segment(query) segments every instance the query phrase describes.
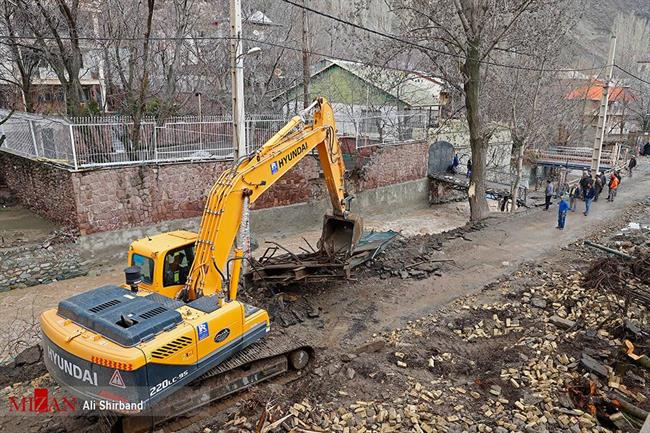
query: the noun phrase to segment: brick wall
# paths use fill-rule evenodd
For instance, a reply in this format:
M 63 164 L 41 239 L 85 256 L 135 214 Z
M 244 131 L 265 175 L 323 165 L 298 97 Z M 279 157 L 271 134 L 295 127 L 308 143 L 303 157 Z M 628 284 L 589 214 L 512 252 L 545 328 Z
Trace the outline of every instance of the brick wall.
M 49 219 L 78 228 L 82 234 L 113 230 L 169 220 L 201 216 L 206 194 L 228 163 L 222 162 L 185 163 L 162 165 L 150 165 L 72 172 L 55 166 L 18 157 L 0 152 L 0 166 L 9 187 L 23 204 Z M 426 177 L 427 145 L 423 143 L 364 149 L 357 157 L 357 169 L 348 181 L 350 191 L 360 191 L 418 179 Z M 315 158 L 308 156 L 274 185 L 253 206 L 258 209 L 318 200 L 326 196 L 326 190 L 320 175 L 319 164 Z
M 225 162 L 202 162 L 189 164 L 150 165 L 73 173 L 73 182 L 79 198 L 78 217 L 80 231 L 85 234 L 159 222 L 169 220 L 201 216 L 207 194 L 217 178 L 229 164 Z M 318 165 L 306 159 L 296 169 L 272 186 L 267 193 L 255 204 L 255 208 L 278 206 L 307 201 L 313 196 L 313 183 L 318 177 Z
M 428 144 L 421 142 L 409 144 L 361 149 L 360 162 L 360 168 L 355 180 L 357 190 L 365 190 L 420 179 L 427 176 L 427 166 Z
M 6 184 L 10 190 L 24 206 L 47 218 L 60 224 L 73 227 L 77 225 L 76 210 L 77 210 L 76 197 L 71 179 L 71 173 L 48 163 L 27 159 L 0 151 L 0 171 Z

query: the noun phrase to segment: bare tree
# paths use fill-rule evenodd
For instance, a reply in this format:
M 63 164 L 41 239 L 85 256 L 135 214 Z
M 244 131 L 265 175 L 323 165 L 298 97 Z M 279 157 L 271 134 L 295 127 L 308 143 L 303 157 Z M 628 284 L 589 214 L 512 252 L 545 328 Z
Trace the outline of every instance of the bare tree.
M 485 194 L 485 172 L 488 143 L 492 132 L 487 117 L 484 89 L 489 86 L 491 75 L 512 72 L 498 65 L 502 60 L 504 52 L 523 54 L 528 47 L 521 35 L 527 30 L 529 38 L 537 33 L 535 15 L 548 9 L 556 7 L 559 1 L 523 0 L 455 0 L 451 3 L 440 1 L 412 0 L 397 0 L 392 2 L 394 11 L 400 16 L 405 37 L 417 44 L 415 48 L 429 60 L 429 68 L 445 77 L 463 96 L 472 152 L 472 170 L 469 189 L 469 198 L 471 221 L 478 221 L 488 217 L 489 210 Z M 405 48 L 414 49 L 412 44 Z
M 80 79 L 80 75 L 83 65 L 81 41 L 83 29 L 82 23 L 86 21 L 81 15 L 80 4 L 79 0 L 15 0 L 14 4 L 27 18 L 27 25 L 36 39 L 36 44 L 42 56 L 52 68 L 63 87 L 66 100 L 66 108 L 68 115 L 79 115 L 81 108 L 81 104 L 85 99 Z
M 565 62 L 562 51 L 570 39 L 567 31 L 575 26 L 577 2 L 567 1 L 551 9 L 540 10 L 533 16 L 526 17 L 526 32 L 519 35 L 522 40 L 527 40 L 528 27 L 536 29 L 534 41 L 526 44 L 525 55 L 514 55 L 504 52 L 499 58 L 518 68 L 506 73 L 494 73 L 488 96 L 488 108 L 496 119 L 508 125 L 513 142 L 514 172 L 511 185 L 511 196 L 513 200 L 512 212 L 516 211 L 516 202 L 523 172 L 525 155 L 530 147 L 540 148 L 559 141 L 559 126 L 569 115 L 582 114 L 575 101 L 569 101 L 566 97 L 569 91 L 565 78 L 559 70 Z
M 625 70 L 635 75 L 635 78 L 620 70 L 616 72 L 619 77 L 618 84 L 629 88 L 633 97 L 629 100 L 623 100 L 623 109 L 629 111 L 631 119 L 640 132 L 650 132 L 650 19 L 634 14 L 620 14 L 615 18 L 612 30 L 617 37 L 617 53 L 616 64 L 621 66 Z M 620 125 L 622 130 L 624 125 Z
M 4 0 L 2 6 L 1 24 L 6 34 L 6 39 L 2 39 L 1 43 L 5 52 L 11 63 L 1 62 L 0 66 L 5 70 L 0 75 L 0 80 L 4 81 L 19 89 L 22 95 L 23 107 L 26 112 L 34 112 L 33 79 L 40 60 L 37 49 L 33 44 L 21 39 L 22 36 L 32 36 L 27 30 L 29 17 L 14 3 Z
M 119 110 L 124 114 L 131 115 L 133 122 L 128 145 L 130 158 L 136 158 L 141 146 L 141 130 L 142 122 L 146 112 L 146 106 L 149 95 L 152 65 L 151 55 L 153 20 L 156 7 L 155 0 L 146 0 L 146 3 L 126 0 L 106 0 L 103 5 L 103 12 L 107 18 L 103 21 L 103 34 L 108 41 L 103 49 L 111 68 L 110 75 L 118 77 L 119 87 L 121 94 Z

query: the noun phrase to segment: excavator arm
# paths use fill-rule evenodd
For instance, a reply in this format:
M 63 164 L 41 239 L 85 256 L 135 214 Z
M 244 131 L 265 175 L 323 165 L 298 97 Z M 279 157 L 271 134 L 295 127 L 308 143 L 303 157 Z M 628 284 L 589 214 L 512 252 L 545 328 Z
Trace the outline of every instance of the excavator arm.
M 229 258 L 241 223 L 244 210 L 313 150 L 317 150 L 333 209 L 333 217 L 326 217 L 322 236 L 319 242 L 321 248 L 335 252 L 357 241 L 361 231 L 361 220 L 349 213 L 349 197 L 345 189 L 344 180 L 345 166 L 336 133 L 334 114 L 327 99 L 319 98 L 299 116 L 294 117 L 254 154 L 244 157 L 233 167 L 223 172 L 209 192 L 200 225 L 194 258 L 185 287 L 179 296 L 189 301 L 202 296 L 221 292 L 227 279 Z M 243 252 L 240 245 L 234 253 L 235 264 L 230 286 L 229 298 L 234 301 Z M 309 124 L 305 123 L 304 115 L 314 109 L 313 122 Z

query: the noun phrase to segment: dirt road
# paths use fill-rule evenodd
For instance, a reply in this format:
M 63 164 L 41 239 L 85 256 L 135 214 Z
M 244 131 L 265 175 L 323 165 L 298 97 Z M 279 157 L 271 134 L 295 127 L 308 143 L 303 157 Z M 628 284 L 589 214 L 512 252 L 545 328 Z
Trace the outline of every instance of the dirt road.
M 553 257 L 561 248 L 618 218 L 625 207 L 647 196 L 650 189 L 650 167 L 644 163 L 633 179 L 625 178 L 615 202 L 610 203 L 603 199 L 593 204 L 591 213 L 585 217 L 582 213 L 585 205 L 580 201 L 578 211 L 568 216 L 565 231 L 557 230 L 557 206 L 546 212 L 540 209 L 513 216 L 498 214 L 488 220 L 485 229 L 469 233 L 446 244 L 439 257 L 454 260 L 454 265 L 447 267 L 442 276 L 418 281 L 408 280 L 394 280 L 386 281 L 376 278 L 351 283 L 345 290 L 325 291 L 311 300 L 325 311 L 325 327 L 328 331 L 323 345 L 329 347 L 343 341 L 356 343 L 381 330 L 400 327 L 408 320 L 425 315 L 459 297 L 475 292 L 504 274 L 510 273 L 523 262 Z

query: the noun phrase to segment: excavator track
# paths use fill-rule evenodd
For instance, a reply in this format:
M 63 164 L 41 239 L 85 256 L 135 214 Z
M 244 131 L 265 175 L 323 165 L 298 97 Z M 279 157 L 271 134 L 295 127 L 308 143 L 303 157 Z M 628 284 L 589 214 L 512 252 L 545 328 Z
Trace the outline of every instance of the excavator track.
M 201 376 L 143 413 L 135 415 L 105 414 L 112 433 L 141 433 L 154 431 L 156 427 L 235 393 L 293 370 L 298 372 L 308 366 L 313 359 L 314 351 L 311 346 L 298 340 L 293 336 L 282 334 L 273 335 L 273 333 L 264 339 L 251 345 L 227 360 L 209 370 Z

